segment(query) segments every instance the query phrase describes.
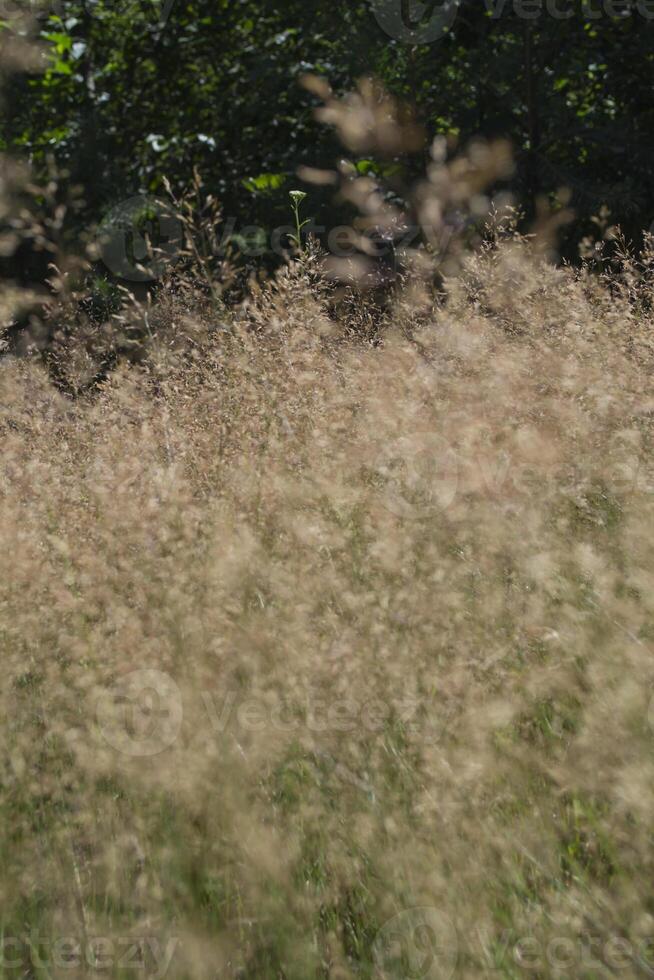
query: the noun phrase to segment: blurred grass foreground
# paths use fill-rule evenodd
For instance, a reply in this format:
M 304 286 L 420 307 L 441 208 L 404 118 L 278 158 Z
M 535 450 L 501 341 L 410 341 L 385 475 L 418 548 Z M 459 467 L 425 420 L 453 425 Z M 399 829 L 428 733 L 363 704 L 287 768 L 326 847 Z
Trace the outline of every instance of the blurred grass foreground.
M 376 273 L 374 256 L 328 259 L 315 244 L 300 243 L 283 268 L 234 307 L 180 278 L 149 307 L 138 306 L 93 330 L 75 330 L 63 304 L 37 344 L 0 359 L 0 642 L 2 650 L 0 976 L 9 977 L 306 978 L 641 977 L 654 972 L 652 819 L 654 812 L 654 593 L 652 433 L 652 251 L 614 263 L 612 275 L 554 265 L 542 239 L 520 236 L 509 219 L 499 218 L 476 248 L 450 240 L 437 278 L 435 244 L 409 255 L 390 289 L 359 292 L 357 282 Z M 449 164 L 436 147 L 414 200 L 416 220 L 427 233 L 447 224 L 451 208 L 480 213 L 484 185 L 507 169 L 504 149 L 480 146 Z M 325 90 L 326 114 L 349 148 L 394 152 L 403 137 L 370 88 L 341 105 Z M 342 170 L 342 192 L 375 227 L 398 218 L 371 180 Z M 73 379 L 94 374 L 109 350 L 116 354 L 99 383 L 79 393 Z

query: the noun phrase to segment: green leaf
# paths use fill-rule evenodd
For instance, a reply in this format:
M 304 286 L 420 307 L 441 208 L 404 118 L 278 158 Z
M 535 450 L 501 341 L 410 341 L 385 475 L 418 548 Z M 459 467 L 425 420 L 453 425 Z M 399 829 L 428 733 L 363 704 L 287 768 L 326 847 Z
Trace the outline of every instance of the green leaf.
M 72 39 L 68 34 L 56 32 L 44 34 L 45 39 L 52 42 L 55 47 L 57 54 L 62 54 L 68 51 L 72 48 Z
M 57 59 L 49 70 L 49 72 L 56 74 L 63 75 L 72 75 L 72 69 L 69 63 L 61 59 Z
M 269 194 L 282 187 L 287 179 L 287 174 L 281 173 L 265 173 L 255 177 L 245 178 L 242 182 L 243 186 L 249 191 L 254 194 Z

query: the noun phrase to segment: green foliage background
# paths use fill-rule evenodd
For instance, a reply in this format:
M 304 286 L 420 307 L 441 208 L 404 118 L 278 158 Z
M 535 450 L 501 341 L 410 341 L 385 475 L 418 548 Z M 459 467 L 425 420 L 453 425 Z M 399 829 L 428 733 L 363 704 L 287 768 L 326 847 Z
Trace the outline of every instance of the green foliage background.
M 464 141 L 474 134 L 509 136 L 518 164 L 514 188 L 529 210 L 536 196 L 569 187 L 578 221 L 568 232 L 568 251 L 586 229 L 588 220 L 605 203 L 629 234 L 635 234 L 654 219 L 654 22 L 643 15 L 646 3 L 559 0 L 559 9 L 573 12 L 568 20 L 555 20 L 546 9 L 533 21 L 518 17 L 512 4 L 463 0 L 451 33 L 431 45 L 411 46 L 389 37 L 377 23 L 369 2 L 283 0 L 176 0 L 163 27 L 159 0 L 51 0 L 52 6 L 39 15 L 39 29 L 47 50 L 47 72 L 14 78 L 2 129 L 3 146 L 28 154 L 37 171 L 44 171 L 49 153 L 85 188 L 85 220 L 101 216 L 114 202 L 135 193 L 160 191 L 164 174 L 181 189 L 197 165 L 207 188 L 242 225 L 288 221 L 287 190 L 297 184 L 297 165 L 331 165 L 339 151 L 332 134 L 313 119 L 314 100 L 297 82 L 306 71 L 326 76 L 337 91 L 346 91 L 363 75 L 378 76 L 390 90 L 415 104 L 430 134 L 455 133 Z M 327 224 L 331 206 L 329 193 L 313 191 L 306 210 Z

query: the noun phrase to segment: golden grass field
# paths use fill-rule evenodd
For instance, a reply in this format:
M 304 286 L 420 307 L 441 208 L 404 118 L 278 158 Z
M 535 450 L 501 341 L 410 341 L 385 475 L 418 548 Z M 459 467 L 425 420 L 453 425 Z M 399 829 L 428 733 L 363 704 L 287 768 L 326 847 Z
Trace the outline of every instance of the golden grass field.
M 142 365 L 123 364 L 96 393 L 73 400 L 58 392 L 39 363 L 8 358 L 0 362 L 0 640 L 2 652 L 0 953 L 2 977 L 149 977 L 299 980 L 651 976 L 654 971 L 653 830 L 654 799 L 654 615 L 652 317 L 647 302 L 634 302 L 634 282 L 608 284 L 587 272 L 553 267 L 526 242 L 510 238 L 466 259 L 438 305 L 411 281 L 399 295 L 379 341 L 371 344 L 351 308 L 334 313 L 305 253 L 216 331 L 210 317 L 166 295 L 152 312 L 152 340 Z

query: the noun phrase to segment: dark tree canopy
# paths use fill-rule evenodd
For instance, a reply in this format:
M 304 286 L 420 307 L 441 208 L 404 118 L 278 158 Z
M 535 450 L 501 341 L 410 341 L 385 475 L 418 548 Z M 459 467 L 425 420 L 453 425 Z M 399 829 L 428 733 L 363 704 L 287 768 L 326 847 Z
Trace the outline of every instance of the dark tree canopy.
M 158 192 L 166 175 L 177 188 L 187 185 L 194 166 L 223 204 L 225 214 L 243 225 L 275 223 L 286 214 L 286 191 L 295 184 L 297 165 L 330 165 L 339 151 L 332 134 L 313 119 L 314 99 L 298 83 L 307 71 L 327 77 L 337 92 L 347 90 L 363 75 L 377 76 L 392 92 L 415 104 L 429 135 L 456 134 L 463 143 L 474 134 L 509 137 L 516 155 L 515 192 L 528 211 L 536 197 L 569 187 L 578 221 L 567 234 L 569 250 L 604 203 L 611 209 L 611 219 L 633 236 L 654 219 L 654 4 L 641 0 L 546 0 L 461 0 L 450 30 L 430 43 L 414 44 L 388 35 L 389 18 L 415 19 L 418 41 L 436 6 L 396 0 L 309 2 L 305 0 L 166 0 L 54 0 L 37 18 L 47 53 L 47 71 L 14 79 L 3 127 L 3 147 L 28 154 L 38 174 L 50 154 L 84 189 L 87 219 L 96 219 L 129 194 Z M 313 214 L 329 209 L 329 194 L 313 191 Z

